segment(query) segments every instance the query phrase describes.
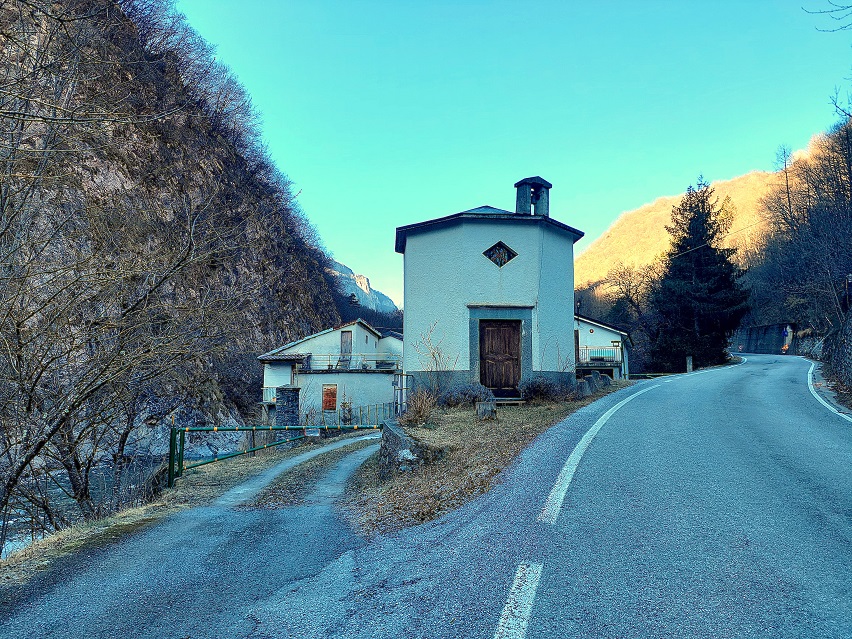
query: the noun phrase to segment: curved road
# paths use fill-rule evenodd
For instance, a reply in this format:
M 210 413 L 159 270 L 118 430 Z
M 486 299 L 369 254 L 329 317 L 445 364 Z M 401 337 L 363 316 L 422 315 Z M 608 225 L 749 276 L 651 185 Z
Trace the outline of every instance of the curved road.
M 794 357 L 750 356 L 745 364 L 644 382 L 606 397 L 581 410 L 539 437 L 494 491 L 438 521 L 370 542 L 355 538 L 333 518 L 327 500 L 364 452 L 355 453 L 340 464 L 319 503 L 277 512 L 237 511 L 221 504 L 204 526 L 182 527 L 180 516 L 73 565 L 74 579 L 45 578 L 34 584 L 10 610 L 0 611 L 0 636 L 7 637 L 376 637 L 477 637 L 502 639 L 560 637 L 809 637 L 852 638 L 852 419 L 818 402 L 808 384 L 809 361 Z

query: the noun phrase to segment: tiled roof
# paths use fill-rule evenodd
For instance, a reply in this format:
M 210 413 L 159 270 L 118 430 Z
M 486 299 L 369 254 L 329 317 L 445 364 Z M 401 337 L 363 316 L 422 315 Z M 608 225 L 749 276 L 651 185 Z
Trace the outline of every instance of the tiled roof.
M 285 361 L 302 362 L 309 355 L 302 353 L 276 353 L 275 351 L 259 356 L 257 360 L 264 361 Z

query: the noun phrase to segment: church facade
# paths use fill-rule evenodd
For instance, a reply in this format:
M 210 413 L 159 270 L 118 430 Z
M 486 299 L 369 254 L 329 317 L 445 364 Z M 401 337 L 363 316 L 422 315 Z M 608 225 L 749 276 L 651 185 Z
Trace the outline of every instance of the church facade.
M 575 376 L 573 245 L 584 233 L 549 216 L 549 192 L 553 185 L 537 176 L 516 182 L 516 211 L 484 206 L 396 229 L 396 251 L 404 255 L 404 330 L 403 371 L 411 377 L 413 387 L 423 386 L 444 388 L 478 382 L 490 388 L 497 397 L 519 397 L 519 385 L 525 380 L 540 376 L 571 385 Z

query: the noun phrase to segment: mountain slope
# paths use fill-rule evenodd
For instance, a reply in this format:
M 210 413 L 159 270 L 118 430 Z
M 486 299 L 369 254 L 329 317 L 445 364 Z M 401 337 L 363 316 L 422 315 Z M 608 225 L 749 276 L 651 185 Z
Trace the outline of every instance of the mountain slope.
M 664 226 L 670 223 L 672 208 L 682 199 L 682 195 L 663 196 L 634 210 L 623 213 L 604 234 L 589 245 L 575 260 L 575 288 L 582 288 L 605 279 L 609 271 L 619 263 L 634 266 L 641 266 L 649 264 L 669 247 L 669 235 Z M 718 181 L 711 184 L 720 200 L 730 197 L 734 207 L 729 234 L 725 241 L 726 246 L 747 249 L 752 247 L 765 230 L 765 223 L 762 219 L 760 201 L 780 179 L 777 173 L 755 171 L 729 180 Z
M 348 297 L 355 294 L 362 308 L 366 308 L 381 313 L 392 313 L 399 311 L 394 302 L 383 293 L 371 287 L 369 278 L 360 274 L 356 274 L 348 266 L 336 261 L 332 261 L 332 265 L 326 271 L 336 278 L 345 296 Z

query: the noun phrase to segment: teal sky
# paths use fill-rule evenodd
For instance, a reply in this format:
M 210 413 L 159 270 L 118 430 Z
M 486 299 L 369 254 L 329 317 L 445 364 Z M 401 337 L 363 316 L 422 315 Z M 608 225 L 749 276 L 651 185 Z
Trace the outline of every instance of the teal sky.
M 679 194 L 701 174 L 710 181 L 730 178 L 756 169 L 774 170 L 777 147 L 803 148 L 811 137 L 837 121 L 829 100 L 837 88 L 844 96 L 849 86 L 852 32 L 823 33 L 816 28 L 834 26 L 828 18 L 806 14 L 801 8 L 825 9 L 825 0 L 698 0 L 578 2 L 455 0 L 394 1 L 178 0 L 176 7 L 217 50 L 217 58 L 235 70 L 263 117 L 265 138 L 274 161 L 291 178 L 302 207 L 335 258 L 369 277 L 373 286 L 402 303 L 402 258 L 393 250 L 395 227 L 484 205 L 513 209 L 515 180 L 538 174 L 553 183 L 550 215 L 587 233 L 576 250 L 580 252 L 621 214 L 663 195 Z

